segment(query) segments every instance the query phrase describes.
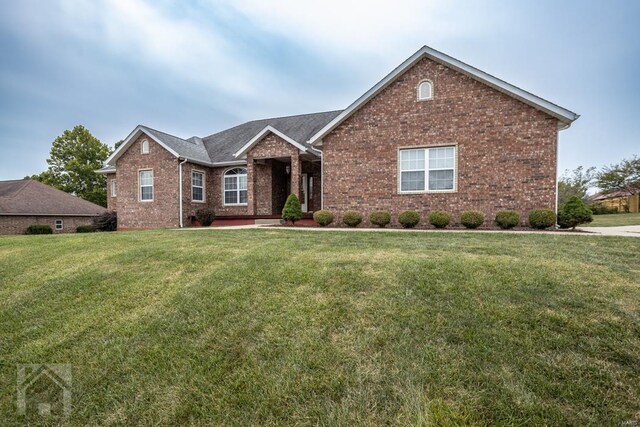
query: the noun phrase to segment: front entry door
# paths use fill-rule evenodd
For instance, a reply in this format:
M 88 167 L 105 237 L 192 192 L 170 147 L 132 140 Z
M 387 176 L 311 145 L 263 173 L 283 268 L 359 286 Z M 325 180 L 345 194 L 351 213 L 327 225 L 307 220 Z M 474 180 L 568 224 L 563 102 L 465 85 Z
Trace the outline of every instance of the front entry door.
M 307 174 L 302 174 L 301 176 L 302 180 L 301 185 L 301 208 L 302 212 L 308 212 L 308 178 Z

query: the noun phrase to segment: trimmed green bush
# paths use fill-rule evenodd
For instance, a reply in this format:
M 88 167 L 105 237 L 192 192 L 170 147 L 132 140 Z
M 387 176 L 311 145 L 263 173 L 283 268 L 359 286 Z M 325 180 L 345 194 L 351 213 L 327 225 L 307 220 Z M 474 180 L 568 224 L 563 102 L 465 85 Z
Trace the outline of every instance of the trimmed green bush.
M 211 225 L 214 222 L 215 218 L 215 214 L 213 210 L 209 208 L 203 208 L 196 211 L 195 217 L 202 226 L 207 227 Z
M 517 211 L 509 210 L 503 210 L 496 213 L 495 221 L 498 226 L 503 229 L 510 229 L 518 225 L 520 221 L 520 216 Z
M 592 222 L 593 220 L 591 209 L 577 196 L 572 196 L 561 208 L 558 213 L 558 225 L 562 228 L 571 228 L 574 230 L 577 225 Z
M 475 229 L 479 227 L 483 224 L 485 220 L 485 216 L 482 212 L 476 211 L 466 211 L 461 214 L 461 223 L 467 228 L 471 229 Z
M 282 217 L 285 221 L 289 221 L 293 224 L 302 218 L 302 213 L 300 201 L 296 195 L 292 193 L 288 197 L 282 212 Z
M 81 225 L 76 228 L 76 232 L 79 233 L 91 233 L 96 231 L 94 226 L 92 225 Z
M 554 211 L 549 209 L 538 209 L 530 211 L 528 219 L 530 226 L 535 229 L 540 229 L 540 230 L 548 228 L 552 226 L 556 223 L 556 215 Z
M 445 228 L 450 222 L 450 214 L 446 212 L 442 211 L 432 211 L 429 216 L 429 220 L 430 224 L 437 228 Z
M 100 231 L 116 231 L 117 227 L 117 215 L 115 211 L 108 211 L 94 218 L 93 223 L 95 230 Z
M 321 226 L 326 226 L 330 224 L 334 221 L 334 216 L 332 212 L 327 210 L 320 210 L 313 213 L 313 220 Z
M 53 231 L 51 226 L 47 225 L 32 225 L 27 228 L 25 234 L 30 235 L 32 235 L 53 234 Z
M 412 210 L 408 210 L 400 213 L 398 218 L 398 222 L 405 228 L 413 228 L 420 223 L 420 214 L 416 211 Z
M 391 217 L 390 212 L 382 210 L 377 210 L 371 212 L 369 216 L 369 221 L 373 224 L 383 228 L 391 222 Z
M 359 212 L 353 211 L 347 211 L 342 215 L 342 219 L 343 223 L 350 227 L 356 227 L 362 222 L 363 218 L 363 217 Z

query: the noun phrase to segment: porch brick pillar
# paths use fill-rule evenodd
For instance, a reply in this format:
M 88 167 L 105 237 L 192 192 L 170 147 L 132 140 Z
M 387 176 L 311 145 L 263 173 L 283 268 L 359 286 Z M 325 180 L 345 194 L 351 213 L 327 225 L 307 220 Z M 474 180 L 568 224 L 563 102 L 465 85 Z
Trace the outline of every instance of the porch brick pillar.
M 299 200 L 301 196 L 300 192 L 301 182 L 301 164 L 298 151 L 295 154 L 291 156 L 291 192 L 293 195 L 294 193 Z
M 254 161 L 253 156 L 247 154 L 247 215 L 256 215 L 255 193 L 254 195 L 255 183 L 255 172 Z

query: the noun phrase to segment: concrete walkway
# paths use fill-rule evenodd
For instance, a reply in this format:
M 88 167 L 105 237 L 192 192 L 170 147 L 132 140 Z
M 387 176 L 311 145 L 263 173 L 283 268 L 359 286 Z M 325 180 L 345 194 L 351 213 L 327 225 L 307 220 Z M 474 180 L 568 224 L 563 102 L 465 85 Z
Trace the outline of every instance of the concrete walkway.
M 435 233 L 494 233 L 517 234 L 536 234 L 559 235 L 588 236 L 611 236 L 634 237 L 640 237 L 640 226 L 608 227 L 586 227 L 577 229 L 584 232 L 558 231 L 511 230 L 506 231 L 500 230 L 481 230 L 447 229 L 442 230 L 430 229 L 409 229 L 387 228 L 338 228 L 306 227 L 274 227 L 264 224 L 256 224 L 254 225 L 222 226 L 216 227 L 190 227 L 173 230 L 188 231 L 194 231 L 217 230 L 221 231 L 263 228 L 268 228 L 284 230 L 318 232 L 329 232 L 333 231 L 344 232 L 412 232 Z
M 586 227 L 578 228 L 585 231 L 588 231 L 597 235 L 612 236 L 636 237 L 640 237 L 640 225 L 636 225 L 632 226 L 627 226 L 605 227 Z

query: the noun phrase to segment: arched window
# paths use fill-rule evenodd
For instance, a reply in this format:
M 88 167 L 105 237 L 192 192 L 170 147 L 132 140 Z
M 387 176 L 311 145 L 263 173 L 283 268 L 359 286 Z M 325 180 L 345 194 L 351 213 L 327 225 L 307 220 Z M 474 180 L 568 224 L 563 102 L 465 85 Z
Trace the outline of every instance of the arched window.
M 433 98 L 433 86 L 432 82 L 427 80 L 428 81 L 422 81 L 418 86 L 418 100 L 429 100 Z
M 227 170 L 224 174 L 224 187 L 223 191 L 224 203 L 226 205 L 247 205 L 247 168 L 234 168 Z
M 149 152 L 149 143 L 147 139 L 143 139 L 141 145 L 141 153 L 144 154 L 148 154 Z

